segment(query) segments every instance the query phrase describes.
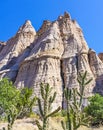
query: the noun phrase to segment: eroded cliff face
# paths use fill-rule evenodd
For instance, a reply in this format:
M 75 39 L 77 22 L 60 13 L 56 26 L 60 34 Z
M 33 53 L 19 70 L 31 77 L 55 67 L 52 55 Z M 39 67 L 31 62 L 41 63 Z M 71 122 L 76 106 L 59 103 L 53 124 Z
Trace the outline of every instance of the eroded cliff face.
M 53 107 L 57 107 L 58 105 L 62 106 L 63 96 L 63 91 L 64 87 L 72 88 L 75 87 L 79 88 L 79 85 L 77 81 L 77 77 L 79 72 L 83 73 L 83 72 L 87 71 L 88 73 L 88 79 L 93 78 L 92 82 L 86 87 L 85 95 L 90 96 L 95 90 L 95 92 L 99 92 L 103 94 L 103 63 L 93 50 L 89 48 L 83 36 L 82 30 L 76 21 L 72 20 L 71 19 L 69 14 L 65 13 L 64 15 L 59 17 L 56 21 L 52 22 L 48 21 L 45 21 L 39 31 L 36 33 L 30 22 L 31 21 L 27 21 L 19 30 L 15 36 L 6 42 L 1 44 L 0 49 L 0 74 L 1 78 L 6 76 L 13 80 L 14 84 L 18 87 L 26 87 L 24 86 L 33 87 L 34 89 L 34 93 L 37 95 L 41 94 L 40 93 L 40 84 L 41 82 L 45 83 L 49 83 L 53 88 L 53 90 L 57 92 L 57 95 L 56 100 Z
M 26 21 L 24 25 L 20 27 L 20 28 L 14 37 L 13 37 L 6 42 L 1 44 L 0 49 L 0 76 L 2 77 L 6 77 L 6 76 L 13 80 L 15 80 L 15 78 L 17 74 L 19 64 L 22 62 L 27 55 L 28 54 L 23 55 L 23 52 L 24 54 L 26 48 L 30 46 L 30 44 L 34 41 L 36 33 L 35 30 L 31 24 L 31 22 L 30 21 Z

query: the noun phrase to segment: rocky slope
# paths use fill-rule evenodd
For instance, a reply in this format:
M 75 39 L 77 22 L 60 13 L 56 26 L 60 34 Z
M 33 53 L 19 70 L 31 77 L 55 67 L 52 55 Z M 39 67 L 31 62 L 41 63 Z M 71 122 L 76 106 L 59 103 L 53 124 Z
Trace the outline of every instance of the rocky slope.
M 66 87 L 72 88 L 75 87 L 79 87 L 77 80 L 78 73 L 87 71 L 88 73 L 88 78 L 93 78 L 92 82 L 87 86 L 85 93 L 86 96 L 90 95 L 94 92 L 98 92 L 103 94 L 103 56 L 99 55 L 99 57 L 97 56 L 95 51 L 89 48 L 84 38 L 82 30 L 76 21 L 71 19 L 70 15 L 68 13 L 64 13 L 64 15 L 59 17 L 56 21 L 52 22 L 48 21 L 44 21 L 43 25 L 42 26 L 38 32 L 36 32 L 32 25 L 30 21 L 26 21 L 25 23 L 19 30 L 14 37 L 13 37 L 6 42 L 0 42 L 0 76 L 1 78 L 5 77 L 9 77 L 14 83 L 17 87 L 26 87 L 24 86 L 33 87 L 34 89 L 34 93 L 39 96 L 39 88 L 41 82 L 48 83 L 53 87 L 53 90 L 57 92 L 57 97 L 53 107 L 56 107 L 62 104 L 63 98 L 62 99 L 63 92 L 63 88 Z

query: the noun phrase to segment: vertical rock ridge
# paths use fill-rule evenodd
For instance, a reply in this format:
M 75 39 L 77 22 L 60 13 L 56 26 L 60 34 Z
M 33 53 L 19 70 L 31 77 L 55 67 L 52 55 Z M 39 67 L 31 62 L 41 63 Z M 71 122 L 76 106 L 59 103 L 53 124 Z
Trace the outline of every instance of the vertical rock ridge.
M 103 63 L 99 58 L 94 50 L 90 49 L 89 51 L 89 55 L 90 65 L 93 73 L 96 81 L 96 85 L 94 89 L 94 91 L 99 93 L 103 94 Z
M 64 77 L 65 87 L 71 88 L 74 87 L 79 87 L 77 80 L 77 76 L 79 72 L 83 72 L 82 73 L 86 71 L 88 72 L 88 78 L 93 78 L 93 75 L 90 68 L 88 60 L 88 51 L 89 49 L 87 44 L 85 40 L 81 29 L 77 22 L 75 20 L 71 20 L 71 19 L 70 15 L 66 13 L 66 17 L 67 16 L 66 18 L 64 13 L 64 16 L 60 16 L 58 19 L 59 27 L 61 34 L 63 45 L 64 47 L 64 51 L 62 57 L 63 63 L 63 67 Z M 93 88 L 93 87 L 95 84 L 94 79 L 88 88 L 86 93 L 88 93 L 88 95 L 92 92 Z

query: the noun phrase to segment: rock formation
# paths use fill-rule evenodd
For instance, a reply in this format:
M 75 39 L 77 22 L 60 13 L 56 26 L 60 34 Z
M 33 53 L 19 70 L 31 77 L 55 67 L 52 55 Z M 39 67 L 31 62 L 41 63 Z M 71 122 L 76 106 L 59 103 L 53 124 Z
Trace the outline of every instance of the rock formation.
M 35 30 L 32 26 L 30 21 L 26 21 L 26 22 L 19 30 L 15 36 L 6 42 L 5 43 L 1 42 L 0 43 L 0 76 L 1 78 L 5 77 L 9 77 L 14 83 L 17 87 L 26 87 L 24 86 L 33 87 L 34 89 L 34 93 L 38 96 L 40 92 L 39 88 L 41 82 L 45 83 L 49 83 L 57 93 L 56 102 L 55 100 L 54 107 L 56 107 L 62 104 L 63 98 L 63 91 L 64 87 L 72 88 L 75 87 L 79 87 L 77 80 L 78 73 L 80 72 L 82 73 L 86 71 L 88 72 L 88 78 L 93 78 L 92 82 L 88 85 L 86 89 L 85 94 L 87 96 L 91 95 L 94 92 L 98 92 L 102 94 L 103 94 L 103 62 L 103 57 L 99 56 L 99 58 L 93 50 L 89 48 L 83 36 L 82 30 L 76 21 L 71 19 L 70 15 L 67 13 L 63 14 L 65 15 L 59 17 L 56 21 L 52 22 L 48 21 L 44 21 L 43 25 L 42 26 L 38 32 L 35 32 Z
M 5 77 L 6 76 L 13 80 L 15 80 L 15 77 L 17 73 L 19 64 L 22 62 L 27 55 L 28 54 L 23 55 L 24 52 L 26 48 L 30 46 L 30 44 L 34 41 L 36 33 L 33 27 L 32 26 L 30 21 L 26 21 L 24 25 L 20 27 L 20 28 L 16 34 L 15 36 L 10 39 L 4 44 L 2 43 L 0 47 L 0 73 L 1 77 Z M 28 49 L 26 52 L 27 53 Z
M 99 53 L 98 55 L 102 62 L 103 62 L 103 53 Z

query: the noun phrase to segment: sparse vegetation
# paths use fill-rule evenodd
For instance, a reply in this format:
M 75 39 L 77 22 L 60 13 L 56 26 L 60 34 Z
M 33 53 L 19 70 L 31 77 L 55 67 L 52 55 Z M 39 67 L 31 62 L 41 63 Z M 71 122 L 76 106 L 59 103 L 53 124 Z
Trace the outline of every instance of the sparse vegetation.
M 2 79 L 0 82 L 0 109 L 2 110 L 1 112 L 1 116 L 3 116 L 7 119 L 8 125 L 7 129 L 10 130 L 12 130 L 12 127 L 14 123 L 17 118 L 23 118 L 23 117 L 28 115 L 31 111 L 32 113 L 32 108 L 35 102 L 36 98 L 36 97 L 31 98 L 33 91 L 33 90 L 28 88 L 24 88 L 20 90 L 15 87 L 12 83 L 13 82 L 8 81 L 8 79 Z M 2 129 L 5 130 L 5 128 Z
M 85 110 L 89 116 L 90 115 L 92 117 L 92 121 L 91 125 L 94 126 L 98 126 L 103 125 L 103 96 L 99 95 L 100 94 L 96 94 L 90 98 L 89 99 L 90 104 L 85 108 Z
M 49 116 L 50 118 L 52 116 L 60 110 L 60 108 L 59 106 L 56 110 L 52 111 L 52 104 L 54 101 L 56 97 L 56 92 L 52 93 L 52 88 L 53 90 L 52 86 L 51 88 L 49 84 L 41 84 L 40 87 L 40 91 L 41 93 L 40 94 L 41 98 L 38 97 L 38 104 L 40 115 L 43 125 L 40 124 L 38 120 L 36 120 L 36 124 L 37 124 L 39 130 L 48 130 L 49 125 L 49 121 L 48 123 L 49 120 Z
M 86 72 L 83 74 L 80 73 L 78 77 L 78 81 L 80 86 L 80 91 L 79 91 L 75 88 L 71 89 L 67 88 L 65 88 L 64 93 L 65 102 L 66 106 L 66 121 L 63 121 L 61 122 L 63 130 L 77 130 L 80 126 L 84 125 L 82 126 L 87 126 L 89 125 L 90 117 L 85 114 L 87 113 L 84 113 L 82 106 L 84 95 L 85 86 L 90 83 L 92 79 L 88 80 L 86 79 L 87 75 L 87 72 Z
M 56 92 L 53 93 L 52 89 L 54 89 L 48 84 L 41 84 L 40 87 L 40 93 L 39 97 L 33 96 L 33 89 L 30 89 L 26 87 L 21 89 L 17 89 L 12 83 L 12 82 L 7 79 L 2 79 L 0 82 L 0 120 L 5 119 L 8 123 L 7 129 L 3 127 L 3 130 L 12 130 L 12 127 L 16 119 L 21 119 L 25 117 L 29 117 L 37 119 L 36 120 L 36 124 L 39 130 L 49 130 L 49 126 L 50 120 L 48 118 L 53 117 L 51 118 L 58 121 L 54 123 L 59 123 L 59 125 L 61 121 L 62 126 L 61 126 L 63 130 L 78 130 L 83 126 L 87 126 L 87 128 L 91 122 L 92 127 L 94 124 L 94 126 L 103 124 L 103 96 L 96 94 L 93 96 L 89 98 L 89 100 L 90 104 L 86 107 L 84 109 L 83 104 L 84 94 L 86 85 L 90 83 L 92 79 L 87 80 L 87 72 L 83 73 L 85 74 L 79 74 L 78 79 L 77 79 L 80 86 L 80 89 L 74 88 L 71 89 L 67 88 L 64 89 L 64 102 L 65 100 L 66 109 L 60 111 L 60 107 L 58 105 L 58 108 L 52 111 L 52 106 L 55 100 L 56 96 Z M 39 109 L 39 114 L 41 115 L 37 115 L 37 114 L 32 112 L 32 109 L 35 104 L 35 103 L 37 99 L 37 106 Z

